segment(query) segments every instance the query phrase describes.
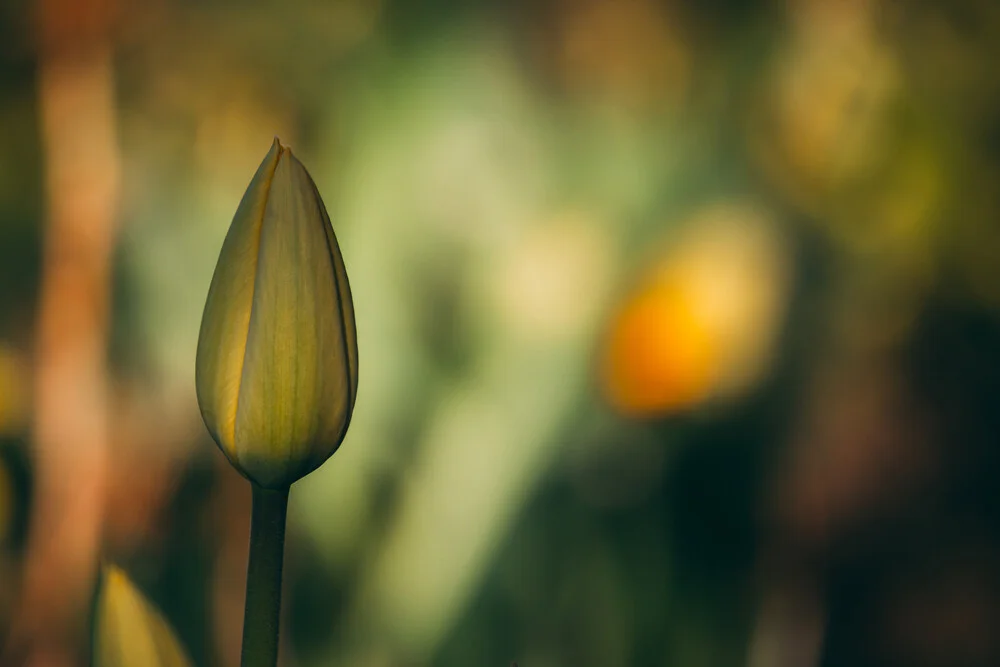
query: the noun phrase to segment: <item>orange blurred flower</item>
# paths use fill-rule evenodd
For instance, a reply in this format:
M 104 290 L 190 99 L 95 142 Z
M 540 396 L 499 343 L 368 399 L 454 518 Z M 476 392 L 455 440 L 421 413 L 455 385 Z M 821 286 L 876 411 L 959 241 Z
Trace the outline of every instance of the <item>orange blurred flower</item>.
M 735 396 L 754 386 L 768 369 L 786 299 L 788 280 L 787 251 L 770 220 L 751 206 L 726 204 L 709 207 L 682 227 L 682 232 L 658 259 L 612 320 L 602 360 L 604 388 L 609 401 L 624 414 L 639 416 L 667 413 L 699 405 L 710 398 Z
M 648 286 L 628 301 L 612 326 L 605 362 L 606 387 L 609 398 L 615 407 L 626 413 L 641 415 L 686 407 L 699 403 L 706 397 L 717 374 L 719 357 L 713 340 L 683 283 Z

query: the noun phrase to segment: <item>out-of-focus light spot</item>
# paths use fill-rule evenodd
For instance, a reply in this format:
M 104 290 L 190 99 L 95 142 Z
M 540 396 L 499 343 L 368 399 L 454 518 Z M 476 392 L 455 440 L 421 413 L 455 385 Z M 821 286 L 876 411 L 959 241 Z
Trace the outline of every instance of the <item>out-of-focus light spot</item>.
M 693 405 L 701 401 L 707 394 L 716 370 L 717 356 L 712 348 L 712 341 L 682 285 L 661 284 L 653 286 L 632 297 L 617 318 L 612 329 L 606 363 L 607 392 L 613 404 L 625 413 L 655 413 Z
M 768 367 L 778 327 L 782 319 L 788 284 L 788 254 L 771 222 L 757 210 L 748 206 L 725 205 L 709 208 L 683 227 L 687 230 L 675 240 L 643 279 L 613 320 L 603 356 L 604 390 L 614 407 L 629 415 L 653 415 L 693 407 L 712 397 L 724 398 L 740 394 L 756 384 Z
M 561 30 L 558 58 L 559 73 L 571 88 L 611 95 L 627 103 L 648 103 L 666 94 L 675 98 L 680 97 L 687 87 L 690 66 L 688 51 L 674 17 L 667 12 L 662 4 L 646 0 L 620 0 L 616 2 L 585 2 L 574 5 L 565 18 Z
M 794 4 L 792 37 L 778 64 L 770 99 L 765 100 L 767 121 L 761 124 L 751 138 L 760 159 L 776 181 L 800 203 L 814 209 L 828 197 L 836 197 L 846 185 L 866 176 L 887 157 L 891 118 L 887 112 L 900 89 L 900 78 L 896 62 L 891 55 L 878 41 L 867 3 L 848 2 L 834 3 L 803 2 Z
M 15 433 L 23 429 L 27 423 L 29 406 L 28 396 L 30 375 L 27 363 L 22 354 L 7 345 L 0 343 L 0 433 L 5 434 Z
M 613 250 L 613 240 L 597 225 L 579 215 L 566 215 L 531 229 L 502 260 L 501 270 L 496 273 L 497 281 L 495 289 L 498 309 L 505 323 L 516 329 L 522 338 L 547 341 L 561 339 L 579 332 L 591 322 L 602 302 L 606 291 Z

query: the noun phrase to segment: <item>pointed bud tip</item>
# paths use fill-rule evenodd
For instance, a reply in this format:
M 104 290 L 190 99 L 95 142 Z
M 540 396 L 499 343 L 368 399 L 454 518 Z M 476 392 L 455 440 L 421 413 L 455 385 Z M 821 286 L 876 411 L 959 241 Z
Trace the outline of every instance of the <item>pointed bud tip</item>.
M 276 149 L 278 153 L 279 158 L 285 155 L 292 155 L 291 147 L 282 143 L 279 137 L 275 135 L 273 140 L 272 147 L 272 151 Z
M 121 578 L 124 573 L 118 565 L 112 562 L 102 561 L 100 568 L 101 570 L 101 574 L 105 581 Z

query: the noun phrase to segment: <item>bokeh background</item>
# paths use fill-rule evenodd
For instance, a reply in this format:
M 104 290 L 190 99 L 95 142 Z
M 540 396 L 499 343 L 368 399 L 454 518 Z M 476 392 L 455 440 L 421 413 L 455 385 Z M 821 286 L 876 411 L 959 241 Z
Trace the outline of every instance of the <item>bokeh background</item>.
M 4 664 L 58 667 L 87 664 L 90 608 L 99 561 L 118 562 L 166 615 L 197 665 L 237 666 L 249 526 L 249 488 L 218 452 L 200 421 L 194 393 L 194 353 L 204 299 L 224 234 L 252 173 L 277 134 L 307 164 L 326 200 L 349 270 L 356 305 L 361 371 L 356 415 L 344 446 L 324 467 L 292 488 L 281 660 L 287 666 L 594 667 L 990 667 L 1000 663 L 1000 5 L 990 0 L 472 0 L 206 0 L 7 0 L 0 7 L 0 620 Z

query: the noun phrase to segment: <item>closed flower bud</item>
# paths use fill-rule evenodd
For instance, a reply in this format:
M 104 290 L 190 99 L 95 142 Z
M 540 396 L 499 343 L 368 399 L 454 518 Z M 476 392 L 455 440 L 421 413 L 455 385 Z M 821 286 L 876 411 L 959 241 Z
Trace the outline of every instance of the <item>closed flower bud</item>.
M 94 616 L 92 663 L 97 667 L 189 667 L 193 664 L 165 618 L 161 613 L 140 591 L 120 568 L 110 565 L 103 568 Z
M 231 463 L 246 477 L 264 488 L 283 489 L 321 465 L 341 445 L 354 407 L 358 378 L 357 342 L 352 300 L 345 267 L 325 206 L 311 177 L 298 159 L 276 139 L 241 200 L 222 247 L 205 306 L 197 351 L 196 383 L 199 406 L 208 430 Z

